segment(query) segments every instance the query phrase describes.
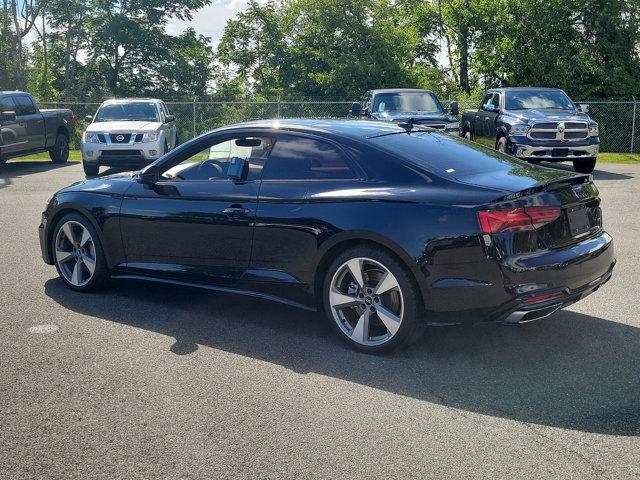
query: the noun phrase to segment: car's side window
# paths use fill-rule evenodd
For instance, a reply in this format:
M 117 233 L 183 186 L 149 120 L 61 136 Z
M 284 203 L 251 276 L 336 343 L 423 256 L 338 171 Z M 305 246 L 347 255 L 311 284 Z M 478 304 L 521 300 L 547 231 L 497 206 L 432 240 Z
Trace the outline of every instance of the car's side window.
M 7 96 L 0 99 L 0 112 L 12 111 L 16 112 L 16 107 L 15 103 L 11 97 Z
M 500 94 L 496 93 L 493 98 L 492 100 L 492 104 L 497 108 L 501 107 L 500 106 Z
M 36 113 L 36 109 L 32 101 L 28 96 L 24 95 L 18 95 L 14 97 L 16 105 L 16 111 L 17 115 L 30 115 Z
M 357 176 L 342 153 L 338 148 L 327 142 L 310 138 L 301 137 L 290 135 L 281 135 L 277 139 L 263 173 L 263 180 L 322 180 L 353 179 Z
M 270 152 L 274 142 L 271 137 L 263 136 L 242 136 L 211 143 L 197 153 L 186 158 L 178 164 L 163 173 L 163 177 L 167 179 L 188 181 L 219 180 L 228 180 L 228 172 L 229 166 L 234 158 L 242 158 L 247 160 L 248 168 L 247 181 L 254 181 L 260 179 L 265 161 Z
M 491 102 L 493 95 L 492 91 L 491 93 L 486 94 L 479 107 L 479 110 L 482 110 L 484 106 L 485 105 Z

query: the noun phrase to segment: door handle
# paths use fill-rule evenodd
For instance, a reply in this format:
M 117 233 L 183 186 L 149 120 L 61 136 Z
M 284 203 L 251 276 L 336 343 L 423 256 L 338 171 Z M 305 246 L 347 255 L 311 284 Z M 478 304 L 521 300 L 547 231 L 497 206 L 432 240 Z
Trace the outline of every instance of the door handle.
M 242 216 L 247 215 L 250 211 L 251 210 L 245 208 L 240 205 L 231 205 L 231 206 L 224 209 L 223 208 L 223 213 L 230 216 Z

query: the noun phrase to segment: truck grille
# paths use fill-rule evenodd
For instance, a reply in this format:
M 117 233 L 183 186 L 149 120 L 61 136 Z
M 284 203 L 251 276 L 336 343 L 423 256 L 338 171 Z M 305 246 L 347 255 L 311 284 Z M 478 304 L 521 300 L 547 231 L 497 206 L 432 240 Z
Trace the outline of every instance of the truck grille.
M 130 142 L 131 137 L 131 133 L 113 133 L 109 134 L 109 136 L 112 144 L 125 144 Z
M 528 134 L 529 138 L 536 140 L 580 140 L 588 138 L 588 126 L 586 122 L 538 122 L 533 125 Z

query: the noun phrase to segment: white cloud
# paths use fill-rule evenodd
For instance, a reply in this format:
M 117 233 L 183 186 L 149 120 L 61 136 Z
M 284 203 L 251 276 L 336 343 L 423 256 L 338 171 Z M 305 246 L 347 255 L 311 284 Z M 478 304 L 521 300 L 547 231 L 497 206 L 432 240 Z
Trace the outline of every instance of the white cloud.
M 193 28 L 198 33 L 212 39 L 212 45 L 217 45 L 222 36 L 224 29 L 228 20 L 234 18 L 238 12 L 247 8 L 248 0 L 214 0 L 211 4 L 194 13 L 191 21 L 174 20 L 170 20 L 166 28 L 167 32 L 173 35 L 177 35 L 182 33 L 189 28 Z

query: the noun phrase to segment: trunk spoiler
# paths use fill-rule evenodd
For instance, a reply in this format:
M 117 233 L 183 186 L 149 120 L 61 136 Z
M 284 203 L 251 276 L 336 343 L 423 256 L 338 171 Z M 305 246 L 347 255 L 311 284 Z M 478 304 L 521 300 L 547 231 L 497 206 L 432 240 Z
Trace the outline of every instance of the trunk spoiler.
M 544 191 L 552 191 L 576 185 L 579 185 L 591 182 L 593 178 L 591 174 L 576 174 L 557 180 L 541 183 L 529 188 L 517 192 L 509 193 L 497 201 L 504 201 L 513 200 Z

